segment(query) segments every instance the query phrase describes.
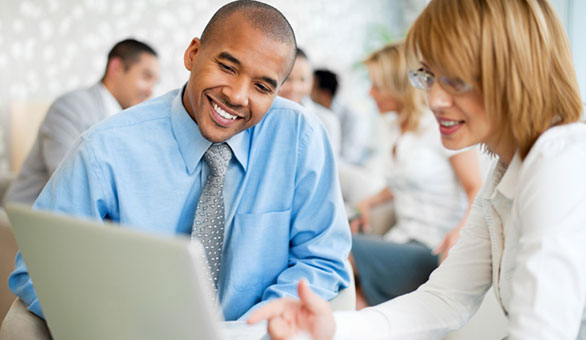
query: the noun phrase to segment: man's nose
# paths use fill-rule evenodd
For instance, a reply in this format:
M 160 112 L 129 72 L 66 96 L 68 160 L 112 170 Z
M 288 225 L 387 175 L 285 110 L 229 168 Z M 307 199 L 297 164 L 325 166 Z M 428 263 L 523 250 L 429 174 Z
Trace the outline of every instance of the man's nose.
M 224 95 L 226 96 L 232 106 L 241 106 L 245 107 L 248 106 L 249 92 L 250 88 L 248 80 L 243 79 L 239 79 L 228 86 L 224 87 L 223 90 Z

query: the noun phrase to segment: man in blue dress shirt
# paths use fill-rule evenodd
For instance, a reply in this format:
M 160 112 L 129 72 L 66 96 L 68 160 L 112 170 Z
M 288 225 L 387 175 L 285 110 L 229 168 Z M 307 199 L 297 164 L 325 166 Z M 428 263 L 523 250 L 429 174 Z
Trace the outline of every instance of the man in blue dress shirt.
M 280 12 L 268 5 L 253 1 L 237 1 L 222 7 L 209 22 L 200 38 L 194 38 L 185 52 L 184 63 L 190 74 L 187 84 L 162 96 L 130 108 L 95 126 L 83 134 L 36 201 L 35 208 L 102 220 L 106 219 L 121 223 L 125 227 L 171 234 L 191 234 L 197 203 L 210 171 L 202 156 L 212 143 L 226 142 L 233 154 L 228 166 L 224 182 L 225 220 L 224 244 L 218 283 L 218 298 L 227 321 L 240 318 L 252 308 L 268 300 L 285 296 L 295 296 L 298 279 L 307 278 L 313 289 L 329 300 L 350 283 L 343 264 L 350 247 L 350 237 L 337 178 L 333 154 L 323 127 L 315 117 L 304 113 L 301 106 L 275 96 L 293 66 L 296 44 L 292 28 Z M 32 312 L 42 317 L 42 310 L 20 253 L 9 283 L 12 290 Z

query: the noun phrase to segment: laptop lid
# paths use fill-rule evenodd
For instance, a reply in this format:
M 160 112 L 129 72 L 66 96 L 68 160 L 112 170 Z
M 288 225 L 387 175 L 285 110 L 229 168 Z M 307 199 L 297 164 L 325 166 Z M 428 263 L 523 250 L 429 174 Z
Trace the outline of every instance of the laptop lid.
M 196 339 L 217 340 L 224 339 L 219 323 L 221 313 L 210 297 L 213 293 L 207 279 L 209 273 L 203 263 L 201 246 L 185 238 L 167 237 L 137 232 L 114 224 L 79 219 L 31 209 L 20 205 L 9 204 L 6 208 L 17 241 L 33 282 L 50 330 L 55 339 L 142 339 Z

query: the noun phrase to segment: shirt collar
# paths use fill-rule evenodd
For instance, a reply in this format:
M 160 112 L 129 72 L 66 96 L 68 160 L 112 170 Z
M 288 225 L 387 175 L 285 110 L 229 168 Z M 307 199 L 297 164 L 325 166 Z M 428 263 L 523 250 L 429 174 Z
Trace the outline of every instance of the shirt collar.
M 518 181 L 519 173 L 521 169 L 522 163 L 518 152 L 516 152 L 513 158 L 507 168 L 500 182 L 496 188 L 500 193 L 509 199 L 513 200 L 513 197 L 517 190 Z
M 197 165 L 205 153 L 212 143 L 202 136 L 198 126 L 186 110 L 182 101 L 183 88 L 172 101 L 171 118 L 172 128 L 187 169 L 190 174 L 194 172 Z M 248 158 L 250 143 L 250 137 L 249 128 L 229 138 L 226 142 L 230 147 L 236 159 L 245 171 L 247 170 Z
M 99 81 L 98 88 L 103 99 L 105 112 L 107 117 L 111 116 L 123 110 L 122 109 L 119 103 L 102 82 Z

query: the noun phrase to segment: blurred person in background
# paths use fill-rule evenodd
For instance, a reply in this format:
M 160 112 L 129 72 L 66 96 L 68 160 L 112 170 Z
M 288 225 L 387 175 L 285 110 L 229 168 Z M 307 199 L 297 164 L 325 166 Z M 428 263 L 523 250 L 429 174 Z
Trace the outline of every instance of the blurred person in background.
M 6 193 L 5 202 L 14 202 L 32 205 L 49 179 L 79 136 L 94 124 L 127 108 L 142 102 L 149 98 L 159 76 L 159 64 L 156 51 L 145 43 L 132 39 L 127 39 L 116 43 L 109 53 L 105 72 L 101 80 L 91 87 L 74 90 L 59 97 L 51 105 L 39 129 L 37 137 L 14 182 Z
M 449 152 L 443 147 L 434 117 L 426 107 L 424 93 L 412 87 L 407 76 L 407 61 L 403 42 L 384 46 L 365 60 L 372 85 L 369 93 L 376 103 L 380 113 L 394 115 L 389 132 L 391 145 L 388 151 L 391 155 L 387 171 L 387 186 L 378 193 L 359 202 L 356 208 L 360 215 L 351 222 L 351 229 L 354 234 L 352 252 L 358 285 L 368 305 L 374 305 L 413 291 L 426 281 L 431 273 L 447 255 L 450 248 L 456 243 L 460 230 L 464 225 L 474 199 L 482 184 L 476 149 Z M 370 231 L 370 212 L 373 207 L 392 200 L 396 221 L 383 238 L 358 234 L 359 231 Z M 360 306 L 364 306 L 363 301 L 358 301 Z
M 442 339 L 450 332 L 463 326 L 477 312 L 490 286 L 508 321 L 506 331 L 508 340 L 586 340 L 586 144 L 586 124 L 580 121 L 583 108 L 567 35 L 551 4 L 545 0 L 432 0 L 407 34 L 408 50 L 414 61 L 410 76 L 414 86 L 427 92 L 428 103 L 436 118 L 444 146 L 456 150 L 480 143 L 498 158 L 477 198 L 457 244 L 428 281 L 416 291 L 376 306 L 356 312 L 337 312 L 333 315 L 326 303 L 315 296 L 304 282 L 298 286 L 301 300 L 282 299 L 259 310 L 249 321 L 269 320 L 268 329 L 272 339 L 284 339 L 300 331 L 309 332 L 313 339 Z
M 356 165 L 361 165 L 365 159 L 369 133 L 366 119 L 357 111 L 342 102 L 337 94 L 339 86 L 338 77 L 336 73 L 326 69 L 316 69 L 313 74 L 314 78 L 310 97 L 316 103 L 330 110 L 336 115 L 340 122 L 341 128 L 341 159 L 348 163 Z
M 313 72 L 311 64 L 306 54 L 299 46 L 296 50 L 296 56 L 294 66 L 286 81 L 279 92 L 280 96 L 293 101 L 304 106 L 310 114 L 315 114 L 321 120 L 325 127 L 331 142 L 335 155 L 339 158 L 341 149 L 341 134 L 342 134 L 340 122 L 334 113 L 330 110 L 312 101 L 310 97 L 313 84 Z

